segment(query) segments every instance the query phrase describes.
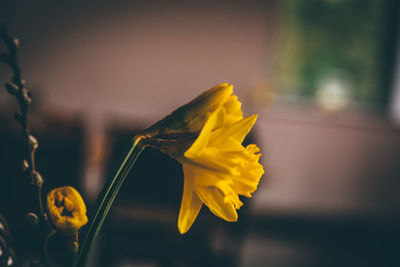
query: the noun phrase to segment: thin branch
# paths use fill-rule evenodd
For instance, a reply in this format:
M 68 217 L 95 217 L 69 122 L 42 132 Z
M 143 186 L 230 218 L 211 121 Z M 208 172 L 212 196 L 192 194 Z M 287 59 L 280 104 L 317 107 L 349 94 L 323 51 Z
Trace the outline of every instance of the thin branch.
M 25 86 L 25 81 L 22 79 L 21 72 L 17 59 L 17 54 L 19 46 L 19 40 L 10 36 L 5 26 L 1 24 L 0 29 L 0 38 L 4 43 L 8 51 L 6 52 L 0 53 L 0 61 L 8 65 L 12 71 L 12 76 L 10 82 L 5 83 L 5 86 L 9 94 L 15 97 L 19 106 L 20 112 L 15 114 L 15 120 L 20 124 L 25 146 L 25 153 L 23 163 L 23 170 L 29 174 L 31 184 L 35 186 L 39 204 L 39 211 L 43 224 L 46 224 L 50 228 L 46 212 L 45 211 L 42 199 L 42 191 L 43 179 L 39 172 L 36 170 L 35 157 L 35 153 L 39 145 L 38 141 L 31 133 L 28 121 L 28 113 L 31 100 L 31 95 L 29 90 Z M 47 262 L 46 251 L 44 251 L 44 262 Z

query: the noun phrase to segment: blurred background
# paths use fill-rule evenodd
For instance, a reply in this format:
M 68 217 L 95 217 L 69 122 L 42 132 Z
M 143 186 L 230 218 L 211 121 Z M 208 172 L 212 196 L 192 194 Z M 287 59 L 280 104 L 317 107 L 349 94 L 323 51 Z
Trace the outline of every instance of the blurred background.
M 47 190 L 64 184 L 78 187 L 88 205 L 89 214 L 104 181 L 112 176 L 123 157 L 132 136 L 215 84 L 229 82 L 243 103 L 244 115 L 259 113 L 259 119 L 247 142 L 258 144 L 263 151 L 262 162 L 266 171 L 253 198 L 246 199 L 237 223 L 228 223 L 213 216 L 205 206 L 188 234 L 180 236 L 176 225 L 183 183 L 180 164 L 157 151 L 146 149 L 119 195 L 90 259 L 90 266 L 274 266 L 281 267 L 304 266 L 400 266 L 399 247 L 400 231 L 400 106 L 399 1 L 392 0 L 170 1 L 23 1 L 1 0 L 0 19 L 21 42 L 19 59 L 23 75 L 33 96 L 30 124 L 40 144 L 37 156 L 38 170 L 43 174 Z M 32 231 L 24 221 L 24 215 L 32 209 L 32 190 L 21 174 L 22 142 L 18 126 L 12 118 L 18 104 L 4 90 L 0 90 L 0 210 L 9 222 L 19 266 L 26 266 L 26 259 L 38 252 L 28 237 Z M 6 66 L 0 64 L 0 84 L 7 82 L 11 74 Z

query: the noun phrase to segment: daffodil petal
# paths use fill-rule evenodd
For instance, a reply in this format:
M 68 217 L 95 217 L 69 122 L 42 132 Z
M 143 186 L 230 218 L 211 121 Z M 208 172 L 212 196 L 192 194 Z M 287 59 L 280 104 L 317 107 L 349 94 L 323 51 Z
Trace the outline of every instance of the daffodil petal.
M 232 166 L 232 159 L 226 158 L 222 158 L 222 153 L 217 148 L 211 147 L 207 147 L 201 151 L 201 154 L 188 160 L 183 159 L 183 161 L 189 162 L 191 164 L 205 171 L 210 172 L 227 174 L 231 175 L 235 175 L 236 171 Z
M 257 115 L 256 114 L 247 117 L 239 121 L 232 125 L 218 129 L 214 131 L 213 131 L 211 139 L 213 144 L 220 142 L 220 141 L 228 136 L 229 136 L 235 139 L 240 143 L 242 143 L 247 134 L 248 134 L 255 123 L 257 119 Z
M 204 126 L 199 135 L 195 141 L 191 146 L 183 155 L 187 158 L 192 158 L 197 156 L 207 145 L 208 144 L 211 132 L 214 130 L 216 125 L 220 123 L 223 119 L 224 114 L 224 110 L 222 108 L 218 108 L 215 112 L 213 112 L 204 125 Z
M 194 175 L 193 171 L 190 166 L 183 165 L 184 177 L 184 186 L 182 199 L 178 219 L 178 229 L 181 234 L 185 233 L 189 230 L 199 213 L 202 206 L 202 202 L 201 201 L 195 192 L 193 183 L 194 181 Z
M 225 196 L 221 189 L 213 186 L 204 187 L 200 186 L 196 186 L 195 189 L 199 197 L 206 205 L 210 210 L 213 213 L 217 216 L 227 221 L 233 222 L 238 220 L 238 216 L 235 207 L 230 203 L 225 201 Z
M 226 83 L 215 86 L 205 92 L 183 107 L 181 113 L 183 110 L 186 115 L 184 119 L 186 121 L 188 129 L 191 131 L 197 131 L 201 129 L 211 114 L 225 103 L 228 98 L 229 100 L 233 91 L 233 86 Z
M 228 84 L 229 83 L 222 83 L 211 88 L 200 95 L 192 101 L 186 105 L 190 106 L 188 105 L 199 107 L 199 109 L 204 109 L 205 107 L 203 106 L 205 103 L 208 110 L 214 110 L 227 100 L 232 94 L 233 92 L 233 86 Z M 204 103 L 203 105 L 198 105 L 198 103 Z

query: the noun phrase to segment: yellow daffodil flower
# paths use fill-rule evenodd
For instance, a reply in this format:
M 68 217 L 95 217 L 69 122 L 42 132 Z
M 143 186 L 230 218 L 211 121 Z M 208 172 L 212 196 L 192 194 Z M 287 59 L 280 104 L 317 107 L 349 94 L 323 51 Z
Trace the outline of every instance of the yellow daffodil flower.
M 225 83 L 211 88 L 187 104 L 181 107 L 137 136 L 138 140 L 143 139 L 144 145 L 154 147 L 176 159 L 182 164 L 184 175 L 184 188 L 178 220 L 178 229 L 182 235 L 188 231 L 198 215 L 203 203 L 217 216 L 229 221 L 237 221 L 238 217 L 236 210 L 242 206 L 239 195 L 250 197 L 257 187 L 260 179 L 264 172 L 263 167 L 258 161 L 261 155 L 257 146 L 253 144 L 243 148 L 242 143 L 256 121 L 256 114 L 243 119 L 241 104 L 233 93 L 232 86 Z
M 81 196 L 77 190 L 70 186 L 64 186 L 52 190 L 48 193 L 47 198 L 47 208 L 49 216 L 53 224 L 60 230 L 64 232 L 75 232 L 88 222 L 88 219 L 86 215 L 86 207 L 84 202 Z
M 243 147 L 242 142 L 256 121 L 257 116 L 253 115 L 238 121 L 228 126 L 222 126 L 224 121 L 229 120 L 229 115 L 224 108 L 219 108 L 209 117 L 199 135 L 189 149 L 182 155 L 176 158 L 182 164 L 184 173 L 184 190 L 178 220 L 178 228 L 181 234 L 187 233 L 197 216 L 201 208 L 203 203 L 217 216 L 231 222 L 237 221 L 238 217 L 236 210 L 242 206 L 239 195 L 251 197 L 251 193 L 255 191 L 260 179 L 264 172 L 263 167 L 258 161 L 261 155 L 257 146 L 253 144 Z

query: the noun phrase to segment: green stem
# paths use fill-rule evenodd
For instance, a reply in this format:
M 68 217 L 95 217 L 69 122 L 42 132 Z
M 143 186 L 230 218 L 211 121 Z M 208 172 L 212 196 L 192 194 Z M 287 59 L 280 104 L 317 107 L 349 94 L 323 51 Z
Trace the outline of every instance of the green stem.
M 140 144 L 141 137 L 134 137 L 134 141 L 128 153 L 114 177 L 105 184 L 96 202 L 95 214 L 91 221 L 89 229 L 80 247 L 74 262 L 74 267 L 84 267 L 89 253 L 108 213 L 119 190 L 132 167 L 144 148 L 144 146 Z
M 47 267 L 48 266 L 53 266 L 50 264 L 50 260 L 49 260 L 47 248 L 48 248 L 48 242 L 51 237 L 57 232 L 53 230 L 51 230 L 46 236 L 44 242 L 43 255 L 43 259 Z

